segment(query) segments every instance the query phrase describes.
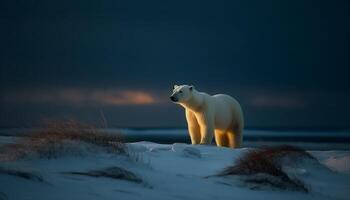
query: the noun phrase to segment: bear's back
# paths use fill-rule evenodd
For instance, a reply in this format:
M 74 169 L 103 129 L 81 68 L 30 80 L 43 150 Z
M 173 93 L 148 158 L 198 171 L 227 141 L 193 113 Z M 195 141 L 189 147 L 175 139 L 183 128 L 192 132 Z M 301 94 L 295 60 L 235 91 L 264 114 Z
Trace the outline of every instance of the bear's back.
M 226 103 L 231 105 L 234 104 L 238 104 L 237 100 L 236 100 L 232 97 L 228 95 L 224 94 L 218 94 L 214 95 L 211 97 L 217 101 L 222 101 Z
M 220 105 L 216 105 L 222 108 L 221 109 L 225 108 L 224 109 L 230 108 L 230 109 L 236 116 L 240 116 L 241 119 L 243 115 L 242 109 L 238 101 L 234 98 L 228 95 L 224 94 L 217 94 L 212 96 L 211 96 L 215 103 L 216 102 L 218 104 Z

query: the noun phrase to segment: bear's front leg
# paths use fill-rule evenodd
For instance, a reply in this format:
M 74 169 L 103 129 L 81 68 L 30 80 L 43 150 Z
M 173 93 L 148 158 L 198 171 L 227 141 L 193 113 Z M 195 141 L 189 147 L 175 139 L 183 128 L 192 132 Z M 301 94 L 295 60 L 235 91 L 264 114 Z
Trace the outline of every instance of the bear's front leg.
M 200 128 L 197 120 L 195 116 L 191 111 L 187 110 L 186 111 L 186 116 L 188 127 L 189 134 L 191 139 L 191 143 L 194 144 L 192 145 L 199 144 L 201 140 Z
M 214 127 L 210 125 L 204 125 L 206 126 L 201 126 L 201 140 L 200 144 L 211 144 L 211 143 L 213 139 L 214 133 Z
M 214 136 L 214 119 L 208 115 L 203 115 L 199 117 L 199 121 L 201 136 L 201 140 L 200 144 L 211 144 L 212 141 Z

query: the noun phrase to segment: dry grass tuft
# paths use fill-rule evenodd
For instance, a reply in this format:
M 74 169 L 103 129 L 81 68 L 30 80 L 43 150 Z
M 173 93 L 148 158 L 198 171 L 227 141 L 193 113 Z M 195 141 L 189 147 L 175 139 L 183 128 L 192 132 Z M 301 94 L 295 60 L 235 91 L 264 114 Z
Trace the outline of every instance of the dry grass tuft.
M 308 192 L 307 187 L 298 179 L 289 177 L 282 169 L 282 163 L 283 159 L 289 159 L 289 161 L 297 162 L 300 159 L 305 158 L 316 159 L 304 150 L 296 147 L 290 146 L 280 146 L 278 147 L 268 147 L 261 149 L 256 150 L 252 150 L 247 153 L 237 161 L 235 165 L 228 167 L 218 174 L 218 176 L 236 175 L 240 175 L 245 176 L 245 182 L 250 183 L 254 183 L 260 185 L 269 185 L 277 188 L 284 189 L 288 189 L 297 190 L 301 191 Z
M 0 160 L 14 160 L 23 158 L 35 154 L 42 158 L 49 158 L 47 159 L 55 158 L 59 155 L 60 151 L 64 150 L 66 142 L 81 142 L 94 145 L 105 148 L 109 152 L 118 153 L 122 154 L 127 153 L 127 149 L 124 143 L 122 143 L 121 135 L 113 135 L 104 133 L 100 131 L 92 126 L 84 124 L 71 120 L 65 121 L 45 121 L 41 128 L 26 135 L 15 144 L 11 144 L 0 147 Z

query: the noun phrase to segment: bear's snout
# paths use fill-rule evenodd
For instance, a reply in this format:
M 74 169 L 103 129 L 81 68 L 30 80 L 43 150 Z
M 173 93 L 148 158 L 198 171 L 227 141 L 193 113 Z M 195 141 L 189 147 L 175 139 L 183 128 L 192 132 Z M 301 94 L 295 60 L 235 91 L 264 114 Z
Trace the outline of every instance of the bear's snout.
M 171 101 L 176 102 L 178 101 L 176 97 L 172 96 L 170 96 Z

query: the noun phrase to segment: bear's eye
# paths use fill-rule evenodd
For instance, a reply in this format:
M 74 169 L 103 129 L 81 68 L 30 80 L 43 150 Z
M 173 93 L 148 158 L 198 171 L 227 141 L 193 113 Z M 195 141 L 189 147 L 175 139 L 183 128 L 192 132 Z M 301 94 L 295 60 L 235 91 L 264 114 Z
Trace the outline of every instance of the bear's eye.
M 179 92 L 180 93 L 182 93 L 181 89 Z

